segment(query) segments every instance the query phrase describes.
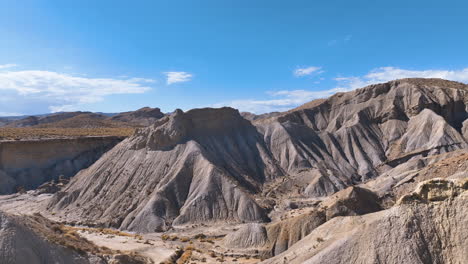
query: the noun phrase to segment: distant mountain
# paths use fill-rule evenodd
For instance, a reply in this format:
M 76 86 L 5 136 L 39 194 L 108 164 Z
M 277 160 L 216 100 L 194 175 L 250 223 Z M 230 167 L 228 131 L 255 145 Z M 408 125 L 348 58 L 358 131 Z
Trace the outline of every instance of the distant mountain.
M 141 127 L 150 125 L 165 115 L 161 112 L 159 108 L 152 108 L 146 107 L 135 111 L 128 112 L 113 114 L 115 113 L 109 113 L 75 112 L 63 112 L 50 114 L 21 117 L 4 117 L 0 118 L 0 127 L 22 128 L 26 127 L 49 128 L 84 128 L 135 127 Z
M 0 117 L 0 127 L 4 126 L 11 122 L 12 121 L 8 118 L 2 117 Z
M 248 112 L 242 112 L 240 113 L 242 117 L 250 121 L 254 121 L 262 119 L 264 119 L 277 116 L 281 114 L 281 112 L 275 112 L 260 114 L 256 114 Z
M 148 126 L 152 124 L 157 120 L 165 116 L 159 108 L 144 107 L 135 111 L 125 112 L 117 114 L 112 116 L 109 120 L 127 123 L 139 126 Z
M 100 128 L 123 127 L 128 127 L 132 124 L 109 120 L 107 116 L 101 114 L 89 113 L 80 113 L 76 115 L 70 115 L 70 117 L 65 118 L 56 120 L 52 122 L 46 122 L 33 126 L 39 128 Z M 47 117 L 50 118 L 51 116 Z

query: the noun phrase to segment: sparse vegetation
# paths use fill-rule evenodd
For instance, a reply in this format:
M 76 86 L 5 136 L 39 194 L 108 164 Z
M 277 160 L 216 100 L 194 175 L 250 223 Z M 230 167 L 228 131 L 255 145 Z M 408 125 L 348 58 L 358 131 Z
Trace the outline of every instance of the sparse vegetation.
M 183 251 L 183 253 L 177 261 L 176 263 L 178 264 L 182 264 L 189 263 L 190 259 L 191 260 L 194 249 L 195 248 L 191 246 L 187 246 Z
M 117 259 L 123 261 L 119 263 L 147 263 L 147 259 L 133 252 L 129 252 L 123 253 L 119 251 L 115 251 L 103 246 L 98 246 L 84 238 L 80 236 L 78 231 L 82 229 L 69 226 L 46 219 L 41 214 L 37 213 L 23 220 L 23 224 L 30 229 L 53 244 L 60 245 L 84 255 L 89 253 L 97 256 L 112 255 Z M 126 235 L 126 233 L 112 230 L 112 233 L 117 233 L 122 235 Z M 101 231 L 109 233 L 111 229 L 104 229 Z
M 206 235 L 204 234 L 198 234 L 193 237 L 195 239 L 201 239 L 206 238 Z
M 204 242 L 214 244 L 215 243 L 212 238 L 206 238 L 204 239 L 200 239 L 200 242 Z
M 135 129 L 130 127 L 104 128 L 36 128 L 26 127 L 24 128 L 0 128 L 0 140 L 12 140 L 35 139 L 60 138 L 75 137 L 98 136 L 113 136 L 126 137 L 132 135 Z
M 182 237 L 181 239 L 180 237 L 180 241 L 185 243 L 190 241 L 190 238 L 186 237 Z

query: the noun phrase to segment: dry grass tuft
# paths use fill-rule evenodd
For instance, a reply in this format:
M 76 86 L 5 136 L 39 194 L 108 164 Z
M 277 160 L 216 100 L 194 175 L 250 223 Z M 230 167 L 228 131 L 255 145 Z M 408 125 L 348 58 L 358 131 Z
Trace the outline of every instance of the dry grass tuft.
M 127 127 L 113 128 L 36 128 L 26 127 L 24 128 L 0 128 L 0 140 L 14 140 L 37 139 L 65 138 L 74 137 L 102 136 L 112 136 L 125 137 L 129 136 L 133 134 L 136 128 Z
M 102 246 L 101 247 L 96 245 L 85 238 L 79 235 L 78 231 L 85 229 L 91 230 L 91 228 L 78 228 L 51 221 L 52 220 L 47 219 L 40 214 L 37 213 L 29 217 L 21 219 L 22 224 L 34 232 L 48 241 L 54 244 L 63 246 L 81 254 L 84 255 L 90 254 L 103 257 L 104 256 L 112 256 L 116 259 L 117 263 L 139 263 L 141 264 L 148 263 L 148 259 L 133 252 L 123 252 L 112 250 L 106 247 Z M 131 234 L 126 233 L 110 229 L 102 229 L 102 233 L 129 236 L 136 236 Z M 93 229 L 96 230 L 101 230 L 101 229 Z

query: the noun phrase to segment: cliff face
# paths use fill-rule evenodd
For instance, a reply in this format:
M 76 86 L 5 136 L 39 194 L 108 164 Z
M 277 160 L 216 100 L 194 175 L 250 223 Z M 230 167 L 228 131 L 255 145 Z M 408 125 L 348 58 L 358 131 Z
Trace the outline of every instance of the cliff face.
M 61 175 L 68 177 L 72 176 L 82 169 L 86 168 L 92 164 L 115 145 L 123 139 L 119 137 L 90 137 L 88 138 L 58 139 L 15 141 L 4 141 L 0 142 L 0 194 L 7 194 L 15 192 L 17 188 L 21 186 L 28 190 L 36 187 L 45 182 L 56 179 Z

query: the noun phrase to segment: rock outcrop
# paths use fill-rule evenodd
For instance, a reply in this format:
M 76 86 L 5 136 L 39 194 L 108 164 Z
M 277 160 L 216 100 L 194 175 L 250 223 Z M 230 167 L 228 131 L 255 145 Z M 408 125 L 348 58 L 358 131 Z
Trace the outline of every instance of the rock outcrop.
M 425 203 L 437 201 L 443 201 L 448 199 L 452 199 L 458 196 L 468 190 L 468 177 L 461 180 L 452 180 L 442 179 L 436 178 L 431 180 L 420 183 L 417 188 L 413 193 L 403 196 L 398 200 L 397 204 L 420 203 Z
M 456 182 L 445 180 L 439 180 L 422 183 L 415 193 L 426 197 L 418 202 L 408 200 L 390 209 L 367 215 L 350 217 L 337 217 L 316 229 L 306 237 L 281 254 L 262 263 L 309 263 L 422 263 L 466 263 L 468 259 L 467 229 L 468 219 L 467 211 L 468 193 L 467 179 Z M 450 186 L 457 188 L 457 196 L 447 192 Z M 426 194 L 434 194 L 435 199 L 427 199 Z
M 286 215 L 283 219 L 263 226 L 259 224 L 247 224 L 235 232 L 228 235 L 224 240 L 225 248 L 236 248 L 248 251 L 254 248 L 264 257 L 268 258 L 279 254 L 283 252 L 305 237 L 318 227 L 335 217 L 342 216 L 347 216 L 362 215 L 375 212 L 382 209 L 378 202 L 377 196 L 370 191 L 356 186 L 352 186 L 333 195 L 324 200 L 315 208 L 307 208 L 289 211 L 293 216 Z

